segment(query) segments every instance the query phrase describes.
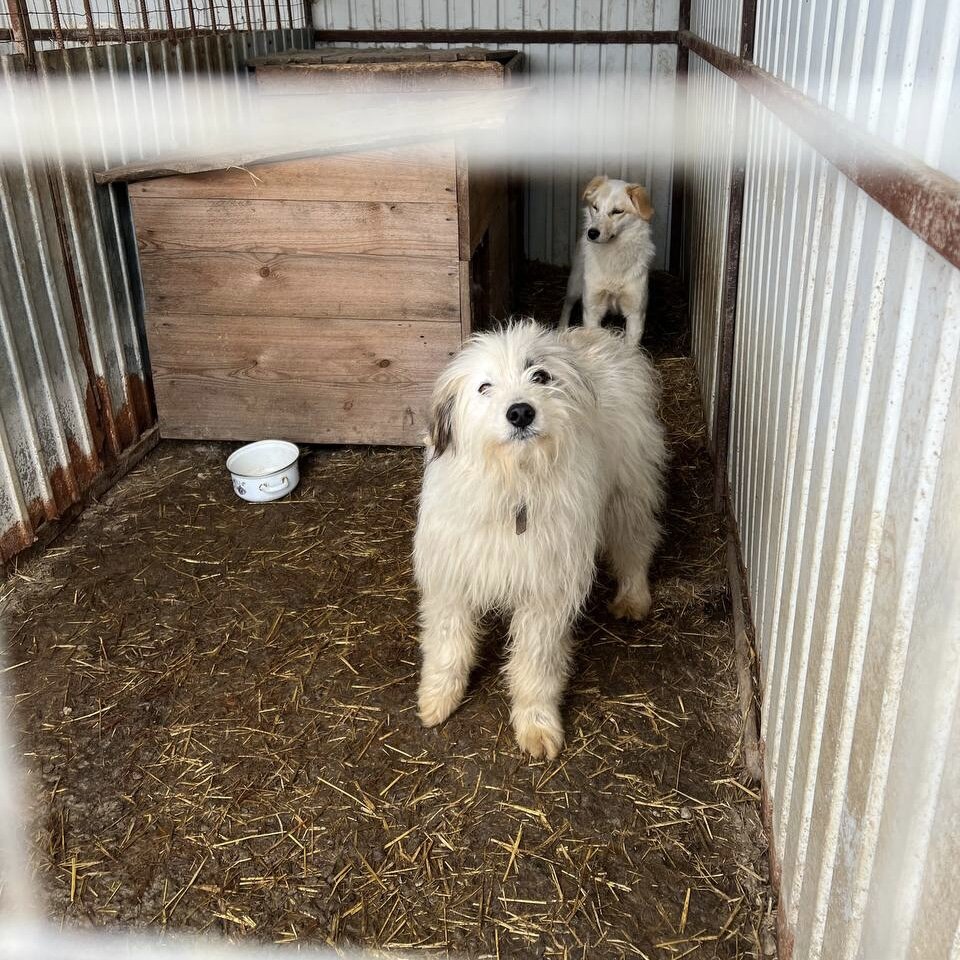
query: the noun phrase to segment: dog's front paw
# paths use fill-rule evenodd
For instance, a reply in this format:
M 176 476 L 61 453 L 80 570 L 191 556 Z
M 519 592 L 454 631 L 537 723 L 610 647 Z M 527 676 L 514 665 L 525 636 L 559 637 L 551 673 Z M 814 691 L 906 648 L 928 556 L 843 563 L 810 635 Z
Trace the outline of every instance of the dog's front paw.
M 648 586 L 645 584 L 639 587 L 621 588 L 614 599 L 607 608 L 613 616 L 620 619 L 643 620 L 648 616 L 652 606 L 652 597 Z
M 425 727 L 432 727 L 443 723 L 457 708 L 461 702 L 464 691 L 448 686 L 442 688 L 420 689 L 418 696 L 418 710 L 421 721 Z
M 564 744 L 564 732 L 558 716 L 552 716 L 541 710 L 536 710 L 517 717 L 514 722 L 517 743 L 521 749 L 536 759 L 544 758 L 553 759 L 557 757 Z

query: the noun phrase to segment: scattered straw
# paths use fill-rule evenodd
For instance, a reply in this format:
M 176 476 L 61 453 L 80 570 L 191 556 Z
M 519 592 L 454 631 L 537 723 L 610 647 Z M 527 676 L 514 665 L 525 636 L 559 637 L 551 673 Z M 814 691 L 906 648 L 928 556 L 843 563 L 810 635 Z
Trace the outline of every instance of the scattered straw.
M 310 452 L 295 495 L 272 505 L 247 505 L 234 498 L 223 465 L 226 446 L 164 443 L 44 556 L 2 584 L 16 626 L 6 679 L 16 696 L 22 751 L 41 790 L 36 847 L 52 914 L 71 924 L 162 924 L 285 943 L 307 941 L 460 952 L 479 957 L 755 957 L 772 922 L 756 793 L 743 785 L 737 755 L 740 723 L 720 520 L 712 510 L 709 464 L 690 361 L 654 339 L 673 451 L 666 543 L 656 563 L 653 616 L 641 626 L 612 621 L 604 610 L 612 588 L 604 577 L 576 631 L 580 646 L 565 712 L 568 745 L 555 763 L 529 763 L 513 743 L 499 670 L 504 628 L 496 619 L 464 707 L 439 730 L 424 731 L 415 719 L 416 599 L 409 561 L 420 466 L 420 451 L 347 449 Z M 529 288 L 536 308 L 562 300 L 563 277 L 535 271 Z M 655 332 L 682 311 L 662 283 L 653 290 L 649 327 Z

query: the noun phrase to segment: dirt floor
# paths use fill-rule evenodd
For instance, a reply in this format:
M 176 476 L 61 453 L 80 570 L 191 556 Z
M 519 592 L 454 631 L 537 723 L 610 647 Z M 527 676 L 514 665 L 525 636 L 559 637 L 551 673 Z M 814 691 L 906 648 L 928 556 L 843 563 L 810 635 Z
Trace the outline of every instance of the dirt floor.
M 441 950 L 474 957 L 759 957 L 773 954 L 771 905 L 757 795 L 741 778 L 737 697 L 721 523 L 712 508 L 709 463 L 692 370 L 682 342 L 683 304 L 665 278 L 659 278 L 648 324 L 662 379 L 672 452 L 666 540 L 654 568 L 654 614 L 643 626 L 612 621 L 604 611 L 611 585 L 603 578 L 576 630 L 580 650 L 565 709 L 567 746 L 557 761 L 529 763 L 514 745 L 498 670 L 504 627 L 492 624 L 488 649 L 465 705 L 439 730 L 423 731 L 415 716 L 417 598 L 409 562 L 420 466 L 417 450 L 313 449 L 304 456 L 302 486 L 287 500 L 258 507 L 236 500 L 222 463 L 229 446 L 165 442 L 40 557 L 17 570 L 2 586 L 12 643 L 6 676 L 15 691 L 24 752 L 41 790 L 35 840 L 53 915 L 70 923 L 155 925 L 220 931 L 231 937 Z M 563 278 L 542 269 L 529 278 L 525 307 L 548 319 L 558 314 Z

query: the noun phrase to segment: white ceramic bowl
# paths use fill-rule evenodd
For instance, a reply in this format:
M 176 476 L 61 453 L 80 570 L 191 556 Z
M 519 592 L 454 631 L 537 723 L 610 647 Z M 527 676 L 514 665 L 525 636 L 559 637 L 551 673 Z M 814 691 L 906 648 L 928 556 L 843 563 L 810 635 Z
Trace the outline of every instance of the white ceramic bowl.
M 234 491 L 242 498 L 251 502 L 266 502 L 280 499 L 294 490 L 299 483 L 299 449 L 295 444 L 280 440 L 262 440 L 244 446 L 235 451 L 227 458 L 226 465 L 232 476 Z

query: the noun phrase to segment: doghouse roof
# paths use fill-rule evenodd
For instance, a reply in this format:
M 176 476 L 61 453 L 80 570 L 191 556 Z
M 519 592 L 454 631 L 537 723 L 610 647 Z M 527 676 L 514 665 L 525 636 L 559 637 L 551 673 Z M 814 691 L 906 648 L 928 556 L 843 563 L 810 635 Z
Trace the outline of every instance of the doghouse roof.
M 365 49 L 328 47 L 314 50 L 291 51 L 252 59 L 248 64 L 263 86 L 283 89 L 283 79 L 311 77 L 336 80 L 340 93 L 346 78 L 357 78 L 355 88 L 344 92 L 370 92 L 363 79 L 374 76 L 399 79 L 410 78 L 422 70 L 437 76 L 451 77 L 461 68 L 476 73 L 485 63 L 502 75 L 518 62 L 521 55 L 517 50 L 491 50 L 469 47 L 440 50 L 425 48 L 389 48 Z M 182 151 L 158 158 L 115 166 L 93 174 L 98 183 L 132 182 L 160 177 L 199 173 L 338 152 L 351 152 L 411 142 L 411 138 L 400 139 L 394 134 L 358 137 L 356 133 L 327 132 L 320 143 L 314 130 L 301 145 L 285 146 L 282 152 L 264 148 L 204 155 Z M 473 125 L 466 119 L 461 126 L 452 126 L 444 130 L 444 135 L 455 135 Z M 311 93 L 316 91 L 301 83 L 294 93 Z M 463 105 L 469 108 L 469 96 L 461 91 L 457 95 L 466 98 Z M 426 117 L 431 112 L 428 103 L 424 108 Z M 442 87 L 431 92 L 442 92 Z

